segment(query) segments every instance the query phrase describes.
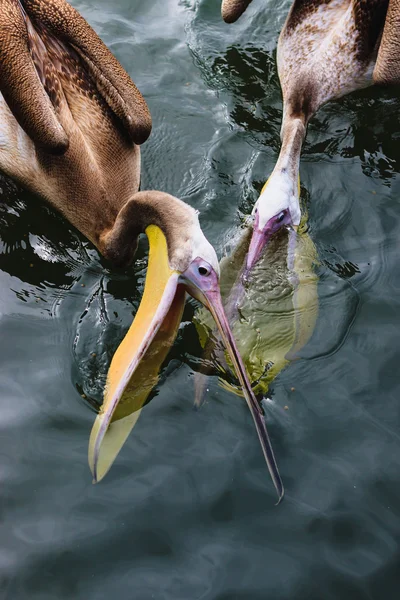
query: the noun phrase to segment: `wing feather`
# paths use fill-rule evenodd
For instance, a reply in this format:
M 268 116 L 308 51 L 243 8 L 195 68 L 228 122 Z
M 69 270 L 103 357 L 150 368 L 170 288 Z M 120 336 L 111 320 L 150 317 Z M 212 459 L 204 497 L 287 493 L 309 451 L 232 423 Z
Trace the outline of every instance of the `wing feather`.
M 374 82 L 381 84 L 400 84 L 400 0 L 390 0 L 386 17 L 382 38 L 379 49 L 377 60 L 373 74 Z
M 0 91 L 17 121 L 33 141 L 52 153 L 63 153 L 68 147 L 68 138 L 58 119 L 53 106 L 40 80 L 30 52 L 30 43 L 27 26 L 22 8 L 18 0 L 3 0 L 2 5 L 0 35 Z
M 56 37 L 67 43 L 71 44 L 85 62 L 93 77 L 100 93 L 113 111 L 121 120 L 128 134 L 136 144 L 141 144 L 147 139 L 151 131 L 151 116 L 146 103 L 139 91 L 127 73 L 95 32 L 78 12 L 64 0 L 23 0 L 24 7 L 31 18 L 38 21 L 47 28 Z

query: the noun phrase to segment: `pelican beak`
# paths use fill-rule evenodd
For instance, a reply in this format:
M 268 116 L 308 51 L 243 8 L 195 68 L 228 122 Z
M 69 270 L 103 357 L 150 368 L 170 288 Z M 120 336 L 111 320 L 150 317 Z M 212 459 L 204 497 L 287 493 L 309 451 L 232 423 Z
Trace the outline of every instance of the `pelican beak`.
M 259 216 L 257 212 L 255 219 L 253 227 L 253 232 L 250 243 L 248 253 L 246 259 L 246 265 L 245 269 L 246 273 L 250 271 L 258 261 L 260 258 L 264 249 L 268 242 L 271 236 L 271 232 L 267 228 L 263 229 L 260 229 L 259 222 Z
M 253 227 L 253 232 L 248 251 L 244 273 L 244 277 L 247 278 L 249 273 L 261 257 L 265 248 L 274 234 L 283 227 L 293 228 L 289 209 L 285 209 L 267 221 L 266 225 L 262 228 L 260 227 L 259 220 L 259 215 L 257 212 Z
M 243 272 L 243 279 L 246 280 L 250 272 L 261 257 L 265 248 L 274 234 L 283 227 L 286 227 L 290 230 L 296 230 L 297 226 L 293 224 L 291 214 L 289 208 L 284 208 L 262 225 L 260 222 L 260 213 L 255 209 L 255 217 L 253 227 L 253 232 Z M 269 178 L 262 188 L 260 198 L 266 190 L 269 182 Z M 298 178 L 298 196 L 300 196 L 300 178 Z
M 149 260 L 144 292 L 140 305 L 132 325 L 114 355 L 108 372 L 103 404 L 95 421 L 90 437 L 88 458 L 94 481 L 98 482 L 103 478 L 111 466 L 139 417 L 141 410 L 151 391 L 158 381 L 158 373 L 176 336 L 181 319 L 185 298 L 185 289 L 179 282 L 179 272 L 171 269 L 169 265 L 167 243 L 163 232 L 156 225 L 149 225 L 146 230 L 149 241 Z
M 182 275 L 181 280 L 186 286 L 189 293 L 205 305 L 210 311 L 220 332 L 223 341 L 232 361 L 238 378 L 243 390 L 245 398 L 253 418 L 270 474 L 278 495 L 278 504 L 282 498 L 284 493 L 282 481 L 277 466 L 273 451 L 266 427 L 262 411 L 254 395 L 242 360 L 233 337 L 222 303 L 217 275 L 211 266 L 200 258 L 196 258 Z

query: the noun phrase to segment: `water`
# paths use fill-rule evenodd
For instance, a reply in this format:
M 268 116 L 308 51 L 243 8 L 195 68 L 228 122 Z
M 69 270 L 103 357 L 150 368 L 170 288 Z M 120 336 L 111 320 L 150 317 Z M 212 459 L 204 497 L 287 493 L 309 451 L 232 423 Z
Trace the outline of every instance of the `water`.
M 128 273 L 111 270 L 82 236 L 33 197 L 1 178 L 0 231 L 0 292 L 1 494 L 0 591 L 3 600 L 100 600 L 112 597 L 143 600 L 377 599 L 398 597 L 400 517 L 399 350 L 398 342 L 400 273 L 398 266 L 398 240 L 400 236 L 399 91 L 371 89 L 331 104 L 320 111 L 310 126 L 301 167 L 302 192 L 308 204 L 310 234 L 318 250 L 320 311 L 315 332 L 299 359 L 282 372 L 272 384 L 268 423 L 286 489 L 285 502 L 278 507 L 247 408 L 241 399 L 218 387 L 213 378 L 205 407 L 193 412 L 193 368 L 202 353 L 192 321 L 194 304 L 187 304 L 179 336 L 154 396 L 107 478 L 93 487 L 87 463 L 87 445 L 91 426 L 112 352 L 130 324 L 142 292 L 146 264 L 144 243 L 135 266 Z M 74 1 L 131 74 L 149 103 L 154 123 L 153 135 L 143 149 L 143 188 L 158 188 L 179 196 L 200 210 L 203 229 L 220 254 L 253 204 L 278 155 L 281 101 L 274 60 L 277 36 L 290 3 L 256 0 L 236 26 L 222 23 L 217 0 Z

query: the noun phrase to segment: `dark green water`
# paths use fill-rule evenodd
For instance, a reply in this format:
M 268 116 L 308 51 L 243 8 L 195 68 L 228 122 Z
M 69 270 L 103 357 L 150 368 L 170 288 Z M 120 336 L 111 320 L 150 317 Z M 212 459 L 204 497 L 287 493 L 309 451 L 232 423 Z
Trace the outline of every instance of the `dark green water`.
M 88 438 L 95 415 L 86 396 L 99 403 L 109 360 L 131 321 L 142 292 L 146 262 L 144 244 L 135 267 L 127 273 L 111 271 L 94 249 L 57 214 L 1 178 L 0 229 L 0 404 L 0 597 L 4 600 L 132 600 L 396 599 L 399 593 L 400 483 L 399 259 L 400 219 L 400 93 L 371 89 L 321 109 L 310 127 L 301 165 L 302 193 L 308 199 L 310 232 L 320 257 L 320 311 L 317 327 L 301 358 L 280 374 L 272 385 L 268 424 L 286 488 L 285 502 L 278 506 L 245 402 L 212 384 L 208 402 L 200 412 L 193 411 L 193 365 L 201 356 L 192 320 L 194 305 L 187 305 L 183 324 L 156 394 L 105 481 L 93 487 L 87 461 Z M 244 214 L 248 214 L 278 155 L 281 102 L 274 60 L 277 36 L 290 3 L 257 0 L 237 24 L 229 27 L 220 20 L 218 0 L 100 0 L 74 1 L 133 77 L 150 105 L 154 124 L 153 134 L 143 149 L 143 188 L 159 188 L 182 198 L 200 210 L 203 229 L 220 254 Z

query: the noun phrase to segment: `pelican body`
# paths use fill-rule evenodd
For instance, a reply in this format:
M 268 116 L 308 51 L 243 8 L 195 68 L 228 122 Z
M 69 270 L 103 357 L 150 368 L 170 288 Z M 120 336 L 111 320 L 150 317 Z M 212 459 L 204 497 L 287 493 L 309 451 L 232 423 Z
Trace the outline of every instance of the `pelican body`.
M 298 187 L 300 154 L 309 120 L 323 104 L 359 89 L 375 84 L 400 84 L 400 0 L 295 0 L 278 39 L 277 56 L 278 73 L 283 95 L 283 115 L 281 131 L 281 150 L 275 167 L 253 209 L 254 222 L 253 233 L 246 261 L 248 271 L 253 268 L 273 234 L 283 226 L 297 229 L 301 216 Z M 222 4 L 222 16 L 228 22 L 234 22 L 245 10 L 252 0 L 224 0 Z
M 2 0 L 0 7 L 0 170 L 45 200 L 61 213 L 95 245 L 101 253 L 115 265 L 126 266 L 133 260 L 139 235 L 146 232 L 150 246 L 148 271 L 143 298 L 130 330 L 115 353 L 109 369 L 102 407 L 93 428 L 89 446 L 89 461 L 95 482 L 104 477 L 134 423 L 124 418 L 128 412 L 126 402 L 134 389 L 137 409 L 143 404 L 157 378 L 158 371 L 169 347 L 174 341 L 182 314 L 186 291 L 208 307 L 217 323 L 244 391 L 279 499 L 283 497 L 283 488 L 261 410 L 252 392 L 244 366 L 231 333 L 220 299 L 218 261 L 214 250 L 202 232 L 196 211 L 177 198 L 158 191 L 139 191 L 140 175 L 140 146 L 151 132 L 151 117 L 144 99 L 126 72 L 80 14 L 64 0 Z

